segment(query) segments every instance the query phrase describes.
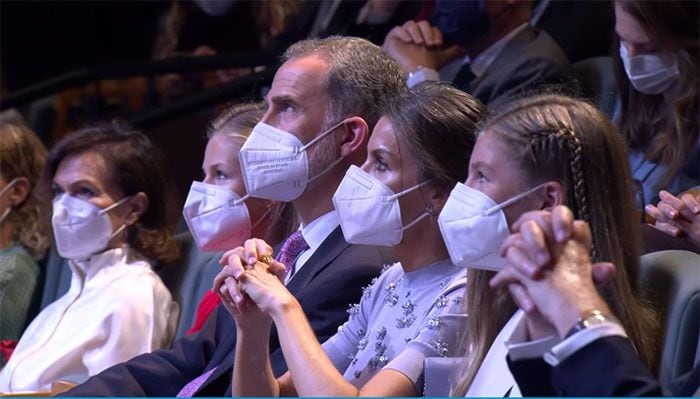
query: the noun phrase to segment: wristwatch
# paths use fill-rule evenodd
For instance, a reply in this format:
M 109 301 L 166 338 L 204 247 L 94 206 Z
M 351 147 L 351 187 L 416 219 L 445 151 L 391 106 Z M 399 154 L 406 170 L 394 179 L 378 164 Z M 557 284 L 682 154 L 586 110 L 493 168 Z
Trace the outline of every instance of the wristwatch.
M 570 329 L 565 338 L 571 337 L 574 334 L 592 326 L 601 324 L 606 323 L 614 323 L 619 325 L 621 323 L 615 317 L 611 315 L 605 314 L 599 310 L 596 309 L 591 311 L 587 312 L 577 320 L 576 324 Z

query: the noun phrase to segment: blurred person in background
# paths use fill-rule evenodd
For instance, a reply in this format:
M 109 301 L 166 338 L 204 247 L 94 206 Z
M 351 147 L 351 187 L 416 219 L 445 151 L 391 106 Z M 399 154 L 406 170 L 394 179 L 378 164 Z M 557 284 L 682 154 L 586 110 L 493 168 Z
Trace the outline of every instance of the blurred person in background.
M 14 343 L 18 340 L 26 323 L 39 272 L 37 261 L 43 258 L 49 243 L 48 230 L 48 206 L 37 194 L 37 187 L 46 159 L 46 150 L 33 132 L 26 127 L 21 125 L 0 121 L 0 341 L 6 341 L 0 345 L 5 349 L 0 354 L 0 366 L 4 365 L 8 358 Z
M 696 1 L 683 1 L 615 0 L 615 28 L 620 46 L 613 56 L 616 66 L 616 77 L 620 99 L 620 108 L 616 118 L 617 122 L 630 150 L 629 156 L 633 177 L 642 183 L 645 204 L 656 203 L 659 191 L 665 190 L 674 196 L 700 183 L 700 86 L 698 81 L 700 74 L 700 4 Z

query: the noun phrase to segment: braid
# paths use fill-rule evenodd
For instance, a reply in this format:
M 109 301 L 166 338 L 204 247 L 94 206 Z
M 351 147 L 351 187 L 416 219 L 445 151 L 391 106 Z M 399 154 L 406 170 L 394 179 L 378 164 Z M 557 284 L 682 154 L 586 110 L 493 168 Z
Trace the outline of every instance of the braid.
M 532 131 L 532 136 L 529 142 L 529 151 L 533 164 L 537 164 L 539 160 L 546 159 L 560 154 L 565 155 L 568 160 L 571 185 L 573 188 L 573 203 L 569 205 L 576 210 L 577 217 L 588 223 L 591 222 L 582 157 L 582 146 L 580 141 L 572 128 L 565 126 L 557 126 L 548 131 L 544 131 L 537 129 Z M 597 252 L 594 245 L 591 252 L 592 259 L 597 259 Z
M 591 221 L 588 204 L 588 198 L 582 160 L 582 144 L 572 128 L 562 128 L 555 133 L 557 137 L 562 139 L 567 147 L 567 153 L 569 157 L 569 162 L 573 188 L 574 188 L 574 199 L 578 213 L 578 217 L 590 225 Z M 597 260 L 597 250 L 594 242 L 591 249 L 591 256 L 594 261 Z

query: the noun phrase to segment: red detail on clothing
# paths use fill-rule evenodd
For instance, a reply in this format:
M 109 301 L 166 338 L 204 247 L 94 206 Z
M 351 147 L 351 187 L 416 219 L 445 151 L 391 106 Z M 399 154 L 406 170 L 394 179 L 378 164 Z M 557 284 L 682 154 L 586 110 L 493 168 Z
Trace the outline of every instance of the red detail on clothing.
M 5 363 L 9 361 L 12 354 L 17 345 L 17 341 L 13 340 L 5 339 L 7 340 L 0 340 L 0 357 L 5 360 Z
M 201 300 L 197 308 L 195 320 L 192 326 L 186 333 L 187 335 L 195 333 L 199 331 L 202 327 L 206 321 L 208 317 L 221 302 L 220 297 L 209 290 L 207 290 Z

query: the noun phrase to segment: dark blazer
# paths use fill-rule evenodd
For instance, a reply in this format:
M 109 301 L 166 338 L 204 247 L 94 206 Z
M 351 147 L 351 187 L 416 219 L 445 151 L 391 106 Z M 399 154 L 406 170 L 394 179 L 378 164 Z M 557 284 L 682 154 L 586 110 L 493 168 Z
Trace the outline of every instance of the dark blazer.
M 500 104 L 529 90 L 537 88 L 543 85 L 559 85 L 571 83 L 569 62 L 564 52 L 554 40 L 545 32 L 528 26 L 509 41 L 493 62 L 481 76 L 470 81 L 462 83 L 455 81 L 459 88 L 471 94 L 479 99 L 491 109 Z M 469 64 L 462 67 L 468 68 Z
M 509 367 L 519 386 L 523 396 L 663 396 L 663 391 L 656 379 L 643 363 L 629 340 L 619 336 L 611 336 L 595 340 L 570 356 L 555 367 L 550 367 L 542 358 L 516 361 L 508 360 Z M 700 366 L 696 366 L 691 372 L 681 378 L 668 388 L 671 394 L 679 396 L 690 396 L 697 390 L 700 383 Z
M 236 328 L 233 319 L 221 304 L 209 318 L 200 332 L 177 340 L 172 348 L 138 356 L 127 362 L 116 365 L 91 378 L 84 383 L 65 393 L 66 396 L 174 396 L 190 381 L 217 366 L 217 370 L 212 374 L 195 396 L 231 396 L 231 374 L 235 356 Z M 335 333 L 339 325 L 346 321 L 348 306 L 359 301 L 363 287 L 369 284 L 372 278 L 378 275 L 382 265 L 393 261 L 393 251 L 378 247 L 350 245 L 344 239 L 339 226 L 326 239 L 288 284 L 288 288 L 301 304 L 319 341 L 323 342 Z M 270 340 L 271 361 L 274 373 L 279 376 L 287 370 L 277 334 L 273 327 Z

